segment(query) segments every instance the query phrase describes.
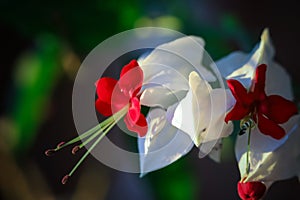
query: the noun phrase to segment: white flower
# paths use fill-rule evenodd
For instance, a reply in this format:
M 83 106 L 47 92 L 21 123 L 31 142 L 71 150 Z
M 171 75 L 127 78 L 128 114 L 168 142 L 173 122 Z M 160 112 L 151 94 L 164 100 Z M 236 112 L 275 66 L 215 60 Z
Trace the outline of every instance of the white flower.
M 237 137 L 235 152 L 239 167 L 242 182 L 262 182 L 268 187 L 275 181 L 289 178 L 293 176 L 299 176 L 300 168 L 300 142 L 299 115 L 295 115 L 282 125 L 286 133 L 286 136 L 279 140 L 274 139 L 261 133 L 257 128 L 252 129 L 249 146 L 247 145 L 248 141 L 248 133 Z M 271 41 L 268 29 L 265 29 L 261 37 L 261 41 L 249 55 L 241 52 L 235 52 L 217 62 L 217 66 L 226 79 L 235 79 L 242 83 L 245 87 L 249 89 L 251 85 L 256 67 L 261 64 L 266 64 L 267 66 L 265 90 L 267 95 L 271 95 L 274 94 L 279 95 L 289 100 L 293 100 L 291 81 L 289 76 L 282 66 L 274 61 L 275 51 Z M 247 162 L 247 153 L 249 147 L 248 160 Z M 249 166 L 246 165 L 249 161 Z
M 289 100 L 293 100 L 293 96 L 292 92 L 291 81 L 289 76 L 285 70 L 281 65 L 274 61 L 275 50 L 272 44 L 268 29 L 265 29 L 262 34 L 260 43 L 256 45 L 256 46 L 250 54 L 248 54 L 241 52 L 235 52 L 216 62 L 216 64 L 222 75 L 228 79 L 235 79 L 242 83 L 245 87 L 249 89 L 251 85 L 256 67 L 261 64 L 265 64 L 268 66 L 266 74 L 266 79 L 265 90 L 267 95 L 276 94 L 281 96 Z M 288 136 L 286 135 L 283 139 L 279 140 L 274 139 L 261 133 L 258 129 L 255 129 L 251 136 L 254 141 L 252 145 L 256 148 L 262 144 L 271 151 L 274 150 L 284 143 Z M 286 133 L 290 133 L 290 128 L 289 126 L 285 128 Z M 255 145 L 255 140 L 256 141 L 260 141 L 261 144 Z M 240 154 L 238 150 L 236 154 Z
M 224 124 L 225 111 L 231 106 L 233 102 L 226 102 L 229 91 L 221 88 L 212 88 L 209 82 L 217 82 L 215 75 L 202 64 L 204 58 L 209 59 L 207 54 L 204 53 L 204 43 L 202 39 L 197 37 L 184 37 L 162 45 L 153 50 L 150 55 L 139 61 L 141 67 L 145 76 L 143 85 L 145 85 L 141 98 L 141 103 L 152 108 L 147 116 L 148 130 L 145 138 L 138 138 L 140 158 L 141 175 L 168 165 L 175 161 L 190 151 L 194 144 L 200 148 L 200 156 L 202 157 L 211 151 L 220 138 L 229 135 L 232 131 L 232 124 Z

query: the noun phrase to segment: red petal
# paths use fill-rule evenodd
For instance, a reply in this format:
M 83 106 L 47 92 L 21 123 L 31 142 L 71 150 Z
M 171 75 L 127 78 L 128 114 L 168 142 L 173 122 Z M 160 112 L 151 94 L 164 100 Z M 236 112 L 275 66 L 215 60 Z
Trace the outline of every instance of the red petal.
M 115 113 L 121 109 L 126 105 L 129 103 L 129 97 L 124 96 L 124 94 L 120 91 L 117 80 L 108 77 L 104 77 L 104 78 L 99 79 L 96 83 L 98 99 L 96 103 L 98 106 L 96 105 L 98 112 L 105 116 L 109 116 L 112 115 L 108 113 Z
M 254 96 L 255 99 L 258 100 L 262 100 L 266 98 L 265 89 L 265 85 L 266 73 L 267 65 L 263 64 L 262 64 L 257 67 L 255 72 L 255 76 L 252 83 L 252 89 Z
M 129 118 L 128 119 L 129 121 L 132 125 L 137 123 L 138 119 L 139 119 L 141 107 L 140 108 L 140 103 L 137 97 L 135 97 L 131 99 L 131 102 L 130 107 L 128 111 L 128 113 L 127 113 Z
M 246 106 L 250 106 L 253 102 L 253 100 L 252 93 L 248 93 L 246 89 L 239 81 L 232 79 L 228 80 L 227 81 L 228 87 L 229 87 L 231 91 L 237 102 L 241 104 Z
M 129 71 L 134 68 L 138 66 L 139 66 L 139 65 L 136 60 L 131 60 L 128 64 L 123 67 L 121 71 L 120 76 L 121 77 Z
M 146 135 L 148 128 L 146 119 L 144 115 L 140 113 L 138 121 L 137 120 L 136 124 L 131 125 L 130 121 L 129 123 L 129 118 L 127 114 L 125 118 L 124 117 L 124 121 L 128 129 L 129 130 L 135 132 L 140 136 L 138 137 L 144 137 Z
M 139 66 L 136 60 L 132 60 L 130 63 L 123 67 L 123 68 L 120 75 L 120 79 L 118 83 L 120 88 L 124 94 L 130 97 L 133 97 L 139 92 L 142 85 L 143 79 L 143 72 L 142 70 Z
M 97 84 L 96 87 L 97 94 L 99 99 L 107 104 L 111 104 L 111 102 L 112 94 L 117 83 L 117 80 L 107 77 L 105 77 L 100 79 L 95 83 Z
M 112 112 L 115 113 L 119 111 L 121 109 L 128 104 L 129 104 L 130 98 L 128 96 L 124 95 L 124 93 L 118 89 L 115 89 L 113 92 L 111 101 L 112 107 Z
M 136 126 L 138 129 L 138 134 L 140 137 L 144 137 L 146 134 L 148 130 L 147 122 L 145 116 L 142 114 L 140 114 L 140 116 L 136 124 Z
M 143 114 L 139 112 L 141 111 L 141 109 L 139 100 L 137 97 L 133 97 L 135 98 L 132 98 L 130 103 L 130 107 L 125 118 L 124 117 L 124 121 L 126 125 L 129 130 L 135 132 L 141 137 L 145 136 L 146 132 L 147 134 L 147 129 L 148 129 L 146 120 Z
M 289 118 L 298 113 L 298 111 L 297 107 L 293 102 L 286 99 L 278 95 L 272 95 L 267 97 L 268 105 L 268 113 L 264 113 L 267 117 L 276 123 L 279 124 L 287 122 L 289 119 Z
M 273 121 L 269 119 L 268 119 L 260 113 L 258 113 L 258 127 L 261 132 L 266 135 L 268 135 L 278 140 L 285 136 L 286 133 L 285 132 L 283 128 L 278 125 L 278 124 Z
M 111 104 L 108 104 L 104 102 L 98 98 L 96 101 L 95 106 L 98 112 L 104 116 L 110 116 L 112 115 Z
M 239 182 L 238 185 L 238 193 L 241 199 L 244 200 L 258 200 L 262 198 L 266 190 L 266 186 L 262 183 L 260 182 L 250 182 L 242 183 L 244 182 Z
M 249 107 L 245 107 L 239 103 L 237 101 L 236 103 L 230 112 L 226 115 L 225 120 L 226 123 L 228 123 L 228 121 L 233 120 L 239 120 L 243 119 L 246 115 L 248 115 L 250 111 L 250 108 Z

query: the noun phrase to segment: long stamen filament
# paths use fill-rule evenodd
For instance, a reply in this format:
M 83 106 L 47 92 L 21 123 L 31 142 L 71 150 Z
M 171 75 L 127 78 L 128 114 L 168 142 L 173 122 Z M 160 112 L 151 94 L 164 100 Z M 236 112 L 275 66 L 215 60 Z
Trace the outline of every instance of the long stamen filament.
M 80 141 L 85 138 L 89 137 L 89 136 L 93 135 L 92 137 L 94 138 L 96 137 L 93 137 L 95 133 L 97 136 L 101 130 L 103 130 L 113 122 L 116 117 L 117 116 L 121 115 L 123 116 L 125 112 L 128 108 L 128 105 L 117 112 L 113 115 L 108 118 L 104 121 L 87 131 L 79 136 L 76 137 L 65 143 L 63 142 L 59 143 L 55 149 L 50 149 L 45 152 L 46 155 L 49 156 L 53 154 L 53 153 L 62 149 L 70 145 Z M 77 149 L 73 149 L 76 150 L 73 152 L 75 152 L 81 148 L 83 147 L 79 147 L 84 145 L 79 145 Z
M 75 138 L 74 138 L 66 143 L 64 143 L 64 144 L 57 147 L 56 150 L 56 151 L 61 149 L 65 147 L 75 143 L 89 136 L 94 133 L 94 132 L 99 130 L 101 128 L 101 124 L 99 124 L 97 125 L 91 129 L 87 131 L 79 136 Z
M 96 131 L 100 129 L 102 124 L 99 124 L 97 125 L 91 129 L 87 131 L 81 135 L 76 137 L 65 143 L 63 142 L 59 143 L 55 149 L 49 149 L 44 153 L 48 156 L 54 155 L 53 154 L 56 152 L 64 148 L 81 140 L 89 136 L 95 132 Z
M 95 133 L 89 138 L 77 147 L 80 149 L 86 145 L 90 142 L 102 132 L 116 121 L 114 120 L 116 119 L 120 120 L 117 118 L 124 116 L 126 109 L 122 109 L 122 110 L 116 113 L 116 114 L 112 116 L 108 119 L 105 121 L 109 121 L 104 125 L 103 126 L 102 128 Z
M 73 168 L 68 175 L 67 175 L 62 179 L 62 183 L 65 184 L 67 181 L 69 177 L 71 177 L 76 170 L 89 154 L 102 139 L 111 129 L 119 120 L 123 117 L 126 112 L 125 113 L 123 112 L 124 114 L 122 115 L 123 114 L 118 115 L 116 119 L 107 127 L 99 137 L 87 151 L 81 158 Z M 96 134 L 95 134 L 96 136 L 98 135 Z
M 103 133 L 103 129 L 104 130 L 109 127 L 113 122 L 114 124 L 114 120 L 111 120 L 109 124 L 108 122 L 105 126 L 101 127 L 101 129 L 96 132 L 92 135 L 86 140 L 78 146 L 79 148 L 80 149 L 86 145 L 101 133 Z

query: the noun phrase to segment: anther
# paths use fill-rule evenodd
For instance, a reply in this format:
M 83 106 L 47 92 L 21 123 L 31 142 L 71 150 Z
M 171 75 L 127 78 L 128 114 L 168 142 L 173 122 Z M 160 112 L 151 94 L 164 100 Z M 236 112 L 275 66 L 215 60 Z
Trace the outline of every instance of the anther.
M 57 151 L 55 149 L 49 149 L 45 151 L 45 155 L 47 156 L 51 156 Z
M 76 146 L 72 149 L 72 153 L 74 156 L 79 149 L 80 151 L 80 146 L 76 145 L 78 146 Z
M 66 143 L 64 142 L 60 142 L 57 146 L 57 148 L 59 148 Z
M 66 184 L 66 183 L 68 180 L 70 176 L 69 175 L 65 175 L 62 179 L 62 181 L 61 179 L 62 184 Z

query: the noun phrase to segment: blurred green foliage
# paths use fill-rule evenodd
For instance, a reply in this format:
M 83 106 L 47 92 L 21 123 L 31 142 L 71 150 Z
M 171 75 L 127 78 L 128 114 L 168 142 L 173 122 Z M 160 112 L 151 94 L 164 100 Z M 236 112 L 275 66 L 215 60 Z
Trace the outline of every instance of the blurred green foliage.
M 196 195 L 201 189 L 198 183 L 196 183 L 193 172 L 186 157 L 183 157 L 172 164 L 166 167 L 159 170 L 146 175 L 154 183 L 153 186 L 156 192 L 156 198 L 160 200 L 167 199 L 177 200 L 194 199 L 198 199 Z
M 50 111 L 49 104 L 52 95 L 53 87 L 55 86 L 61 72 L 61 68 L 62 44 L 57 37 L 50 34 L 41 34 L 36 39 L 36 46 L 34 50 L 25 53 L 19 60 L 16 66 L 15 77 L 14 76 L 15 84 L 15 93 L 13 106 L 11 115 L 17 128 L 17 132 L 16 151 L 22 151 L 28 148 L 28 145 L 32 144 L 35 135 L 39 127 L 44 120 L 45 114 Z

